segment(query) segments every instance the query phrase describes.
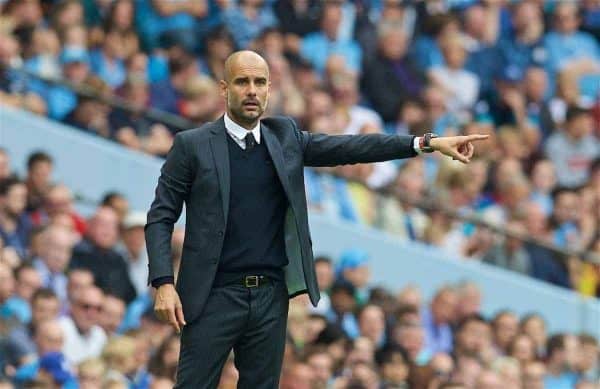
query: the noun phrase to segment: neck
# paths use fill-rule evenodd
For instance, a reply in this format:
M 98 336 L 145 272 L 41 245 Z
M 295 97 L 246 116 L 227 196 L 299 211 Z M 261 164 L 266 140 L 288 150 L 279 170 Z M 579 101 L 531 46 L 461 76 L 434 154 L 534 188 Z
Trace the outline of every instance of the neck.
M 259 119 L 254 120 L 251 122 L 249 122 L 241 120 L 233 115 L 231 111 L 228 108 L 227 113 L 228 117 L 234 122 L 245 129 L 249 131 L 251 131 L 258 123 Z

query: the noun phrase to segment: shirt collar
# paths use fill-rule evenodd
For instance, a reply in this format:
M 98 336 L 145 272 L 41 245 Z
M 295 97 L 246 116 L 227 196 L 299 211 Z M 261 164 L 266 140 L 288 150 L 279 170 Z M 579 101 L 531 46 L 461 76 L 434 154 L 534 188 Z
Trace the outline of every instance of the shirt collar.
M 239 125 L 229 118 L 226 112 L 224 116 L 224 121 L 225 127 L 227 131 L 239 140 L 243 140 L 248 132 L 248 130 Z M 251 131 L 257 143 L 260 144 L 261 137 L 260 128 L 260 120 L 255 127 Z

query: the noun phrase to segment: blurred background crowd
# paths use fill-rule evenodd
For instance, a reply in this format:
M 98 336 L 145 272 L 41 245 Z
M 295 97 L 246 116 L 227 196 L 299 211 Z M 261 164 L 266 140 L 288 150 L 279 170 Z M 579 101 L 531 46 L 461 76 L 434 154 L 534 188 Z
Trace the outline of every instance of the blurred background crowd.
M 600 1 L 477 0 L 0 0 L 0 104 L 19 107 L 142 152 L 163 158 L 180 128 L 167 114 L 184 119 L 188 129 L 219 117 L 225 108 L 217 84 L 223 76 L 223 60 L 236 49 L 250 48 L 262 54 L 270 65 L 272 88 L 267 115 L 291 115 L 303 130 L 333 134 L 383 133 L 420 135 L 431 130 L 440 135 L 484 133 L 491 139 L 477 148 L 473 162 L 466 166 L 434 155 L 401 161 L 305 170 L 309 208 L 331 218 L 382 229 L 400 239 L 417 240 L 444 250 L 449 258 L 486 262 L 591 296 L 600 297 L 600 231 Z M 0 388 L 16 386 L 43 387 L 53 381 L 67 387 L 171 387 L 179 349 L 178 337 L 152 315 L 152 290 L 146 287 L 147 267 L 143 231 L 145 210 L 129 210 L 127 200 L 117 192 L 107 193 L 93 215 L 80 215 L 70 188 L 52 180 L 53 157 L 41 151 L 29 156 L 26 177 L 13 176 L 9 149 L 0 149 L 0 378 Z M 442 287 L 431 301 L 422 301 L 420 290 L 406 284 L 398 294 L 370 286 L 368 253 L 353 248 L 339 258 L 320 257 L 316 263 L 324 301 L 313 310 L 302 296 L 292 301 L 282 387 L 391 388 L 575 388 L 592 388 L 599 381 L 598 340 L 584 334 L 546 334 L 544 319 L 534 314 L 521 318 L 509 310 L 488 318 L 480 315 L 481 292 L 470 282 Z M 223 371 L 222 388 L 234 387 L 237 373 L 231 360 Z M 183 242 L 183 230 L 174 231 L 173 258 L 177 264 Z M 479 218 L 483 224 L 450 215 L 444 208 Z M 418 206 L 425 198 L 433 207 Z M 510 234 L 495 234 L 495 226 Z

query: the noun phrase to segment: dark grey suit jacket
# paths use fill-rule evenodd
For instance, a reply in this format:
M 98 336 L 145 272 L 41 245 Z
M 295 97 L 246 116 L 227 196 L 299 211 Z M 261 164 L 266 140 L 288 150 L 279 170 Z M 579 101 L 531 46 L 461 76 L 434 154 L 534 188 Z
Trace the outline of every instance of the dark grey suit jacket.
M 149 261 L 149 281 L 164 276 L 173 276 L 173 268 L 171 260 L 171 237 L 174 225 L 179 218 L 184 201 L 186 205 L 186 227 L 183 251 L 176 287 L 182 301 L 185 318 L 189 322 L 201 314 L 214 280 L 223 244 L 229 208 L 230 174 L 227 140 L 223 117 L 198 128 L 178 133 L 161 171 L 153 202 L 149 211 L 145 232 Z M 285 243 L 289 263 L 285 270 L 286 282 L 290 297 L 307 292 L 313 305 L 317 304 L 320 297 L 313 262 L 312 243 L 309 231 L 303 172 L 303 166 L 332 166 L 346 164 L 375 162 L 416 156 L 412 143 L 413 137 L 377 134 L 331 136 L 300 131 L 292 119 L 285 117 L 274 117 L 261 119 L 261 141 L 265 142 L 290 204 L 285 219 Z

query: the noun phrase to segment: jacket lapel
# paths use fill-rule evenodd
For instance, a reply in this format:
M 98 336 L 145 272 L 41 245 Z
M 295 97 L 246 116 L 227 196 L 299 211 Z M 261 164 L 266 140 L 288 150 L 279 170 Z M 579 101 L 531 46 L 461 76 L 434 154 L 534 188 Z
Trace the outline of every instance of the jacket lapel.
M 291 202 L 288 178 L 285 168 L 285 164 L 283 154 L 280 143 L 273 132 L 269 128 L 263 124 L 261 124 L 261 135 L 265 142 L 265 144 L 273 161 L 275 168 L 283 188 L 288 198 Z
M 213 125 L 211 132 L 214 136 L 210 138 L 210 144 L 214 162 L 217 172 L 221 196 L 223 212 L 225 223 L 227 222 L 228 217 L 230 190 L 230 167 L 227 142 L 226 138 L 227 134 L 224 123 L 223 116 Z

